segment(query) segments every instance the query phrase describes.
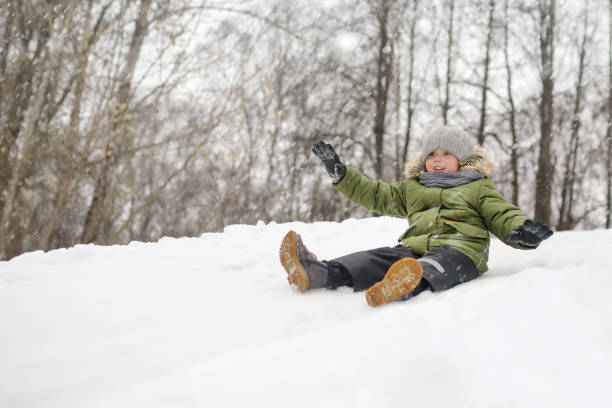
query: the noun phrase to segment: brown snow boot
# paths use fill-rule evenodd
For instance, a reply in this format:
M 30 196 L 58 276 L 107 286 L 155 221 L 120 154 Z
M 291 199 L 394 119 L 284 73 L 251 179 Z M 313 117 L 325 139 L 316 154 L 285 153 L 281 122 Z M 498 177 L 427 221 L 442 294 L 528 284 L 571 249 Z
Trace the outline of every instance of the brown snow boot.
M 372 286 L 366 292 L 366 299 L 368 304 L 374 307 L 382 305 L 399 299 L 413 290 L 420 283 L 422 276 L 422 267 L 416 259 L 412 258 L 403 258 L 392 264 L 387 271 L 383 279 Z
M 310 289 L 320 288 L 324 287 L 328 279 L 328 270 L 325 264 L 317 260 L 316 256 L 307 250 L 302 241 L 300 235 L 293 231 L 289 231 L 283 238 L 279 253 L 281 263 L 288 274 L 287 278 L 291 286 L 301 292 Z

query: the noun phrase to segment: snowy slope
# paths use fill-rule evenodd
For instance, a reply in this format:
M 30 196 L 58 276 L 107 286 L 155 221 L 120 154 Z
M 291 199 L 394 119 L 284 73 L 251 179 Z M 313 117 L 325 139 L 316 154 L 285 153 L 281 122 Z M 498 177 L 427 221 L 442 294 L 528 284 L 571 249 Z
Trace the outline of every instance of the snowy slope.
M 303 407 L 448 407 L 612 407 L 612 273 L 612 230 L 557 233 L 536 251 L 517 251 L 494 240 L 491 251 L 490 271 L 481 278 L 440 294 L 427 292 L 411 300 L 373 309 L 367 306 L 363 295 L 346 288 L 334 292 L 321 290 L 298 295 L 289 288 L 276 254 L 282 237 L 290 228 L 299 231 L 308 247 L 324 260 L 366 248 L 391 245 L 406 226 L 403 220 L 384 217 L 333 223 L 295 223 L 229 227 L 223 232 L 190 239 L 163 239 L 158 243 L 105 247 L 90 245 L 43 253 L 30 253 L 0 264 L 0 407 L 236 407 L 240 406 Z

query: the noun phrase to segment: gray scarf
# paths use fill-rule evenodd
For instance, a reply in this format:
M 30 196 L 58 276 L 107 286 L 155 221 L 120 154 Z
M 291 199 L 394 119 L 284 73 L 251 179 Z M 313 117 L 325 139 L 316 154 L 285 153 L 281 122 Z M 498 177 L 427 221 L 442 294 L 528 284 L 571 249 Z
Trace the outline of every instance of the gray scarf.
M 484 178 L 484 174 L 472 169 L 467 169 L 456 172 L 446 173 L 424 172 L 418 176 L 418 182 L 424 186 L 438 188 L 450 188 L 460 186 Z

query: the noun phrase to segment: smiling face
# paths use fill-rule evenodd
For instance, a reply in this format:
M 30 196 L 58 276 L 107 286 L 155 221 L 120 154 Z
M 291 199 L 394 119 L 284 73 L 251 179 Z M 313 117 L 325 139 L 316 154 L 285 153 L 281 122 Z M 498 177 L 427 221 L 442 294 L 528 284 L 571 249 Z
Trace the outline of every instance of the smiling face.
M 457 157 L 451 153 L 443 149 L 437 149 L 428 155 L 425 163 L 427 172 L 457 172 L 459 167 L 459 161 Z

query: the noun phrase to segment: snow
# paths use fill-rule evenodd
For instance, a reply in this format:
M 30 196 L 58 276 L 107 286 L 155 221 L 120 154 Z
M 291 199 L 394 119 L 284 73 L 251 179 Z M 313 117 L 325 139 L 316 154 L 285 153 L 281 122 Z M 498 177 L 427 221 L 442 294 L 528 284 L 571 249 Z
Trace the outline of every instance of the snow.
M 493 240 L 489 273 L 476 280 L 441 293 L 426 292 L 410 300 L 374 309 L 366 305 L 364 295 L 345 288 L 336 291 L 318 290 L 301 294 L 290 290 L 276 253 L 281 239 L 290 228 L 299 232 L 308 247 L 323 260 L 368 248 L 392 245 L 407 225 L 400 219 L 382 217 L 340 222 L 234 225 L 219 233 L 207 233 L 198 238 L 163 239 L 158 242 L 106 247 L 87 245 L 47 253 L 33 252 L 0 264 L 0 406 L 5 407 L 338 407 L 391 407 L 402 406 L 429 407 L 612 407 L 609 387 L 612 376 L 612 275 L 610 271 L 612 230 L 557 233 L 536 251 L 518 251 Z

